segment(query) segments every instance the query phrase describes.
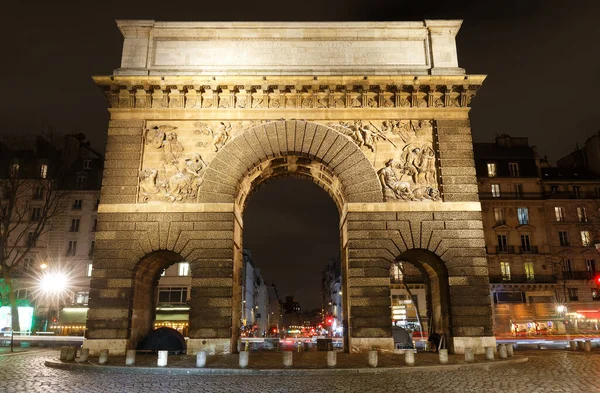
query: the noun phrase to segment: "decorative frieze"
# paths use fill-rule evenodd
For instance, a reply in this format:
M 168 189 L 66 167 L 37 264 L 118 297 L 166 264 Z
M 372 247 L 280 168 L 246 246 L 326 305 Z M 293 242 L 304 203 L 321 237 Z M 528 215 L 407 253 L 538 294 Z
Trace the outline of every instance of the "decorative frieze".
M 467 107 L 480 85 L 445 84 L 381 85 L 358 84 L 325 86 L 315 85 L 250 85 L 238 86 L 234 85 L 220 86 L 185 85 L 177 86 L 143 86 L 132 83 L 128 85 L 114 83 L 104 84 L 98 82 L 104 90 L 110 106 L 114 108 L 128 108 L 143 109 L 148 108 L 225 109 L 236 108 L 240 109 L 275 108 L 323 109 L 360 108 L 455 108 Z

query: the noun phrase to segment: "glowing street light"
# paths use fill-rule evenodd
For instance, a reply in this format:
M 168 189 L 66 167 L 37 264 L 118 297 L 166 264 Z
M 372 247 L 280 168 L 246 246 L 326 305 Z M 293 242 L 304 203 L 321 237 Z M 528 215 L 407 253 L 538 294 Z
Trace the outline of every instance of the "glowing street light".
M 65 292 L 67 288 L 69 283 L 69 279 L 68 275 L 62 272 L 46 272 L 41 278 L 39 284 L 41 291 L 47 294 L 57 295 Z
M 567 309 L 565 305 L 557 305 L 556 307 L 556 311 L 560 314 L 561 314 L 565 313 Z

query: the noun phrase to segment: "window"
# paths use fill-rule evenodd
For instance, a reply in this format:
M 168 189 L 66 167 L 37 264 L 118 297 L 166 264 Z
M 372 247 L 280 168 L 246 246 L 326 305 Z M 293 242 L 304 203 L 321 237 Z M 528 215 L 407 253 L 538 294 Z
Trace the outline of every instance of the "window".
M 524 207 L 517 209 L 518 220 L 520 225 L 528 225 L 529 218 L 528 215 L 528 208 Z
M 85 176 L 78 176 L 77 179 L 76 189 L 85 189 L 87 184 L 87 177 Z
M 74 303 L 77 304 L 83 305 L 87 305 L 89 300 L 89 292 L 76 292 L 74 298 Z
M 566 231 L 560 231 L 558 232 L 559 238 L 559 242 L 560 246 L 569 246 L 569 242 L 568 235 Z
M 397 264 L 393 264 L 390 270 L 391 283 L 399 283 L 403 282 L 403 278 L 402 271 L 398 265 L 401 265 L 401 263 Z
M 91 277 L 92 276 L 93 268 L 93 264 L 89 263 L 88 262 L 86 269 L 86 275 L 87 277 Z
M 31 293 L 29 290 L 25 289 L 18 289 L 20 290 L 16 290 L 15 293 L 17 299 L 30 299 L 31 297 Z
M 79 232 L 80 219 L 79 218 L 75 218 L 71 220 L 71 225 L 69 231 L 72 232 Z
M 557 193 L 559 190 L 559 186 L 557 185 L 550 185 L 550 192 L 553 193 Z
M 573 194 L 574 198 L 581 198 L 581 187 L 579 186 L 573 186 Z
M 495 197 L 500 197 L 500 185 L 498 184 L 492 184 L 491 187 L 492 196 Z
M 596 199 L 600 199 L 600 187 L 596 187 L 595 190 L 595 197 Z
M 503 280 L 510 281 L 511 278 L 510 265 L 508 262 L 500 262 L 501 273 L 502 277 Z
M 494 163 L 487 163 L 487 167 L 488 177 L 496 177 L 497 175 L 496 168 L 496 164 Z
M 91 160 L 87 159 L 85 160 L 83 160 L 83 169 L 91 169 Z
M 522 251 L 525 252 L 530 252 L 531 250 L 530 236 L 528 235 L 521 235 L 521 243 Z
M 14 177 L 18 175 L 19 171 L 19 164 L 15 164 L 17 163 L 10 165 L 10 175 Z
M 45 164 L 41 164 L 39 170 L 39 175 L 41 179 L 46 179 L 47 177 L 48 167 L 49 166 Z
M 596 288 L 592 288 L 594 289 L 591 289 L 592 295 L 592 300 L 597 301 L 599 301 L 600 299 L 600 290 Z
M 180 262 L 178 268 L 178 275 L 181 276 L 188 276 L 189 274 L 189 263 L 187 262 Z
M 526 278 L 529 281 L 533 281 L 534 279 L 534 271 L 533 262 L 525 262 L 524 265 L 524 267 Z
M 90 231 L 95 232 L 97 231 L 97 225 L 98 221 L 97 218 L 95 218 L 93 219 L 92 230 Z
M 26 243 L 27 247 L 36 247 L 37 241 L 37 237 L 34 232 L 29 232 L 28 235 Z
M 565 221 L 564 207 L 555 207 L 555 214 L 556 220 L 557 222 L 561 222 Z
M 185 304 L 187 301 L 188 287 L 158 287 L 158 304 Z
M 578 301 L 578 289 L 576 288 L 568 288 L 568 293 L 569 301 Z
M 504 211 L 504 209 L 502 208 L 494 208 L 494 213 L 496 224 L 500 225 L 501 224 L 505 224 Z
M 66 256 L 75 256 L 76 252 L 76 249 L 77 241 L 69 241 L 66 253 Z
M 593 277 L 596 273 L 596 267 L 595 260 L 593 259 L 590 259 L 586 260 L 586 269 L 590 276 L 591 277 Z
M 35 200 L 39 200 L 43 199 L 44 193 L 44 188 L 40 186 L 39 186 L 35 188 L 34 194 L 34 198 Z
M 92 256 L 95 248 L 95 241 L 91 241 L 90 245 L 89 256 Z
M 581 231 L 581 234 L 582 246 L 587 247 L 593 246 L 592 245 L 590 231 Z
M 507 250 L 507 236 L 503 234 L 500 234 L 497 236 L 498 240 L 498 251 L 501 252 L 506 252 Z
M 577 211 L 578 217 L 579 222 L 586 222 L 588 221 L 587 214 L 585 207 L 577 207 Z
M 520 199 L 521 198 L 523 197 L 523 185 L 521 184 L 514 184 L 515 196 L 515 197 Z
M 41 218 L 41 208 L 39 207 L 33 207 L 31 211 L 31 221 L 39 221 Z
M 82 209 L 82 200 L 80 199 L 75 199 L 72 206 L 73 209 L 78 210 Z
M 509 173 L 511 177 L 519 177 L 519 164 L 517 163 L 509 163 Z

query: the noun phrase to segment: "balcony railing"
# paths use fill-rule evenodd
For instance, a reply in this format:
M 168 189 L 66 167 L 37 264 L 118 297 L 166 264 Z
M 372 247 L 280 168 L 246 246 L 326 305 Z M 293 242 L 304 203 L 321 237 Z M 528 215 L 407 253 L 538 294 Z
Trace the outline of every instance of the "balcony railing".
M 544 195 L 545 199 L 598 199 L 599 195 L 595 192 L 591 191 L 581 191 L 576 193 L 571 191 L 560 191 L 558 192 L 546 192 Z
M 515 254 L 515 247 L 513 246 L 507 245 L 505 246 L 496 246 L 496 253 L 513 254 Z
M 552 199 L 598 199 L 599 195 L 595 192 L 589 192 L 591 191 L 577 193 L 569 192 L 519 192 L 501 191 L 499 195 L 495 196 L 490 192 L 480 192 L 478 197 L 482 200 L 529 200 Z
M 519 249 L 519 253 L 524 254 L 538 254 L 538 247 L 536 246 L 530 246 L 527 248 L 520 246 Z
M 595 272 L 585 271 L 563 271 L 562 274 L 561 278 L 569 280 L 588 280 L 593 279 L 596 273 Z
M 517 247 L 509 245 L 505 246 L 496 246 L 495 249 L 495 253 L 498 254 L 539 254 L 539 251 L 538 246 L 531 246 L 527 248 L 521 246 Z
M 510 276 L 496 275 L 489 275 L 489 281 L 491 284 L 504 283 L 557 283 L 557 278 L 553 275 L 527 275 L 511 274 Z

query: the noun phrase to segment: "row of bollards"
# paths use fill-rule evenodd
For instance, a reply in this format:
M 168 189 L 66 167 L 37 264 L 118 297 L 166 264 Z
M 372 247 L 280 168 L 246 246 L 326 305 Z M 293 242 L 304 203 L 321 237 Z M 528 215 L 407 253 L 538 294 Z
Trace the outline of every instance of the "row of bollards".
M 592 348 L 592 345 L 591 340 L 587 340 L 583 341 L 579 340 L 580 341 L 569 341 L 569 346 L 571 351 L 581 350 L 587 352 L 591 352 Z
M 72 346 L 66 346 L 61 348 L 60 357 L 60 361 L 71 361 L 84 362 L 88 360 L 89 354 L 89 349 L 81 349 L 80 356 L 76 358 L 77 348 Z M 513 348 L 512 344 L 499 344 L 497 348 L 498 355 L 502 360 L 513 356 Z M 571 350 L 582 349 L 588 352 L 591 351 L 591 344 L 590 340 L 584 341 L 570 341 Z M 293 351 L 284 351 L 282 353 L 283 367 L 288 368 L 293 367 Z M 370 367 L 376 368 L 378 365 L 378 351 L 374 349 L 368 352 L 367 360 Z M 403 352 L 406 366 L 415 366 L 415 354 L 414 350 L 410 349 Z M 158 351 L 157 366 L 162 367 L 166 367 L 168 363 L 168 350 Z M 206 351 L 199 351 L 196 356 L 196 367 L 201 368 L 206 367 L 207 355 Z M 239 356 L 239 368 L 247 368 L 249 364 L 249 351 L 240 351 Z M 337 351 L 327 351 L 327 366 L 331 368 L 336 367 L 337 363 Z M 136 350 L 126 350 L 125 365 L 130 366 L 135 365 L 136 357 Z M 109 349 L 102 349 L 99 353 L 99 357 L 98 364 L 103 365 L 108 363 L 109 355 Z M 464 354 L 465 362 L 469 363 L 474 362 L 474 348 L 464 348 Z M 439 364 L 448 364 L 449 358 L 447 349 L 439 349 Z M 486 360 L 491 361 L 495 360 L 495 347 L 485 347 L 485 354 Z

